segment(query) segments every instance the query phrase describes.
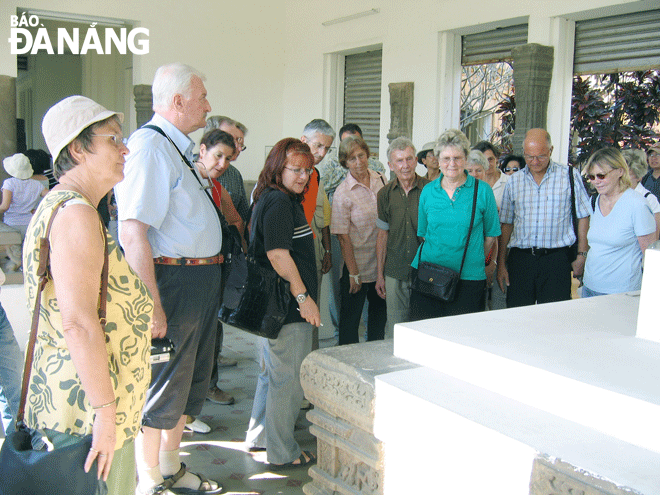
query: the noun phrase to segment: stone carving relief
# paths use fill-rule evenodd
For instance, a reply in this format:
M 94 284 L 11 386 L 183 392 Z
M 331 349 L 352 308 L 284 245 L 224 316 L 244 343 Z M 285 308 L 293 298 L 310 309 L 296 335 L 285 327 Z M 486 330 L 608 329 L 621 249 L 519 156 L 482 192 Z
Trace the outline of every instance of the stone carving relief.
M 559 459 L 552 460 L 537 458 L 534 463 L 530 485 L 530 495 L 630 495 L 630 491 L 615 485 L 601 478 L 586 473 Z
M 368 495 L 376 495 L 382 493 L 380 477 L 380 472 L 363 462 L 357 461 L 356 459 L 344 452 L 340 452 L 339 459 L 340 464 L 338 474 L 339 480 L 349 486 L 354 488 L 360 493 Z
M 390 129 L 387 136 L 389 142 L 401 136 L 412 138 L 413 115 L 414 87 L 414 82 L 405 82 L 401 83 L 389 83 L 390 96 L 391 118 Z
M 351 380 L 344 375 L 330 372 L 327 370 L 311 364 L 304 363 L 301 372 L 301 382 L 309 384 L 315 388 L 324 395 L 328 396 L 335 401 L 341 401 L 342 404 L 350 406 L 354 409 L 367 411 L 373 398 L 373 386 L 365 383 L 359 383 Z

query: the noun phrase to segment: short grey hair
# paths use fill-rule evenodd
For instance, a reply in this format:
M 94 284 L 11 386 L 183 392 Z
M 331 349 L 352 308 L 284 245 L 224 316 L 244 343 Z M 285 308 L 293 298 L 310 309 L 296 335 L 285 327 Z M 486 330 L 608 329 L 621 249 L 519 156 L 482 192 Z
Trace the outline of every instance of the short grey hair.
M 248 131 L 247 127 L 241 123 L 230 118 L 226 116 L 212 116 L 207 118 L 206 125 L 204 131 L 206 133 L 212 130 L 216 129 L 220 129 L 221 125 L 226 124 L 229 126 L 234 126 L 240 130 L 245 136 Z
M 336 134 L 332 127 L 323 119 L 314 119 L 305 126 L 303 131 L 303 135 L 309 139 L 313 138 L 315 134 L 321 134 L 325 135 L 335 138 Z
M 390 144 L 388 148 L 387 153 L 388 161 L 391 161 L 391 155 L 393 151 L 397 150 L 404 151 L 408 148 L 412 148 L 413 152 L 413 155 L 416 155 L 416 149 L 413 143 L 408 137 L 400 136 L 393 140 Z
M 466 159 L 470 152 L 470 143 L 466 135 L 461 131 L 457 129 L 448 129 L 439 136 L 434 151 L 435 155 L 439 157 L 444 148 L 451 147 L 462 149 Z
M 621 152 L 630 170 L 637 179 L 642 179 L 648 170 L 648 166 L 646 153 L 642 150 L 638 149 L 626 149 Z
M 486 171 L 488 170 L 489 166 L 488 160 L 482 152 L 478 150 L 474 149 L 468 155 L 466 160 L 467 164 L 472 164 L 472 163 L 480 165 Z
M 153 111 L 170 109 L 173 104 L 173 100 L 176 94 L 180 94 L 189 99 L 192 93 L 192 88 L 191 88 L 193 77 L 198 77 L 203 83 L 206 79 L 204 74 L 190 66 L 178 62 L 159 67 L 156 72 L 152 86 L 153 102 Z

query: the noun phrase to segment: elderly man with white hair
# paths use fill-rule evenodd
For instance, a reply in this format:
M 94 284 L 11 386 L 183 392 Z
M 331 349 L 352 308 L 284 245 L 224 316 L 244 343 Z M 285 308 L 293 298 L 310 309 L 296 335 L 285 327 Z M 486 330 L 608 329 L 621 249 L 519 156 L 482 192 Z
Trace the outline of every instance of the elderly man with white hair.
M 430 182 L 428 178 L 420 177 L 416 172 L 417 158 L 415 148 L 411 140 L 405 137 L 398 137 L 392 141 L 387 152 L 389 166 L 395 177 L 378 192 L 377 198 L 378 216 L 376 223 L 378 228 L 377 241 L 377 276 L 376 289 L 379 295 L 386 300 L 387 312 L 387 320 L 384 338 L 392 338 L 394 324 L 408 321 L 411 277 L 411 263 L 420 244 L 417 235 L 419 197 L 424 186 Z
M 135 132 L 128 141 L 129 154 L 125 166 L 125 180 L 115 188 L 120 225 L 119 237 L 130 265 L 148 287 L 154 299 L 152 338 L 168 337 L 175 345 L 175 353 L 170 361 L 153 365 L 151 382 L 143 412 L 142 430 L 137 440 L 138 493 L 220 493 L 222 489 L 218 484 L 190 471 L 179 461 L 179 449 L 187 415 L 199 415 L 206 397 L 214 359 L 213 353 L 220 296 L 222 232 L 220 222 L 211 198 L 206 193 L 192 165 L 194 143 L 187 135 L 205 126 L 207 113 L 211 111 L 201 72 L 183 64 L 175 63 L 158 68 L 153 83 L 154 115 L 149 123 Z

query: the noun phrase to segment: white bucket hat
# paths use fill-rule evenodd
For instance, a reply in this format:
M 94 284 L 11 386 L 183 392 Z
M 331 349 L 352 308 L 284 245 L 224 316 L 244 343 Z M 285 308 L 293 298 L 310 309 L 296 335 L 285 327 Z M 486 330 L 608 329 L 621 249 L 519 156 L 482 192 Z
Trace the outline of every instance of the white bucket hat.
M 45 115 L 42 122 L 42 131 L 49 150 L 55 162 L 60 152 L 86 128 L 90 125 L 116 115 L 122 123 L 124 118 L 123 113 L 108 110 L 99 104 L 84 96 L 76 95 L 65 98 L 50 108 Z
M 21 153 L 17 153 L 8 157 L 3 160 L 3 166 L 9 175 L 18 179 L 29 179 L 33 174 L 33 169 L 27 156 Z

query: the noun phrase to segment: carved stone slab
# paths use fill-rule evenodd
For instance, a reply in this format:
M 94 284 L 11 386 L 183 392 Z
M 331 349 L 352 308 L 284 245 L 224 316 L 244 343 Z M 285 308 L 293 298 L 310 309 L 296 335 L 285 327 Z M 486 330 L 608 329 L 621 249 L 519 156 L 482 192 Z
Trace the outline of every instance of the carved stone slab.
M 318 463 L 308 471 L 313 480 L 302 488 L 307 495 L 331 495 L 337 493 L 348 495 L 379 495 L 383 493 L 383 468 L 384 456 L 382 443 L 373 436 L 373 427 L 375 390 L 374 377 L 380 374 L 415 367 L 412 363 L 392 356 L 392 340 L 331 348 L 313 352 L 304 361 L 301 370 L 301 380 L 306 398 L 316 407 L 306 415 L 312 424 L 309 431 L 317 437 Z
M 611 482 L 589 473 L 583 471 L 570 464 L 558 459 L 552 459 L 540 457 L 534 461 L 530 486 L 530 495 L 633 495 L 639 492 L 617 486 Z
M 399 83 L 389 83 L 391 115 L 391 120 L 390 129 L 387 136 L 390 143 L 396 138 L 402 136 L 412 139 L 413 119 L 414 87 L 414 82 L 403 82 Z

